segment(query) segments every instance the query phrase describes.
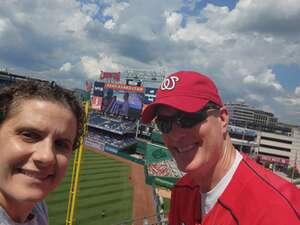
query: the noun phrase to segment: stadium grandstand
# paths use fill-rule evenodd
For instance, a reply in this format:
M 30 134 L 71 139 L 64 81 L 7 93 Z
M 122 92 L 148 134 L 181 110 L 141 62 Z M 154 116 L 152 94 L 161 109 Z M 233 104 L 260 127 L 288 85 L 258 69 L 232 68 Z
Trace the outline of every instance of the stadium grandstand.
M 26 76 L 19 75 L 5 71 L 0 70 L 0 89 L 2 85 L 3 86 L 11 84 L 9 83 L 20 82 L 26 80 L 35 80 L 43 82 L 47 82 L 47 81 L 30 77 Z

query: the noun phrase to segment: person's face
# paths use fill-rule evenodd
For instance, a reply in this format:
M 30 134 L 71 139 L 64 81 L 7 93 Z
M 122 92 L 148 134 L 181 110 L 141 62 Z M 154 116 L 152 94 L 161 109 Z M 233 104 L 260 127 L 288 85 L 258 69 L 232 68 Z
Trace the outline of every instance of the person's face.
M 191 128 L 181 128 L 173 121 L 172 130 L 168 133 L 163 133 L 162 135 L 164 143 L 168 148 L 176 161 L 179 169 L 184 172 L 191 173 L 195 172 L 205 173 L 214 168 L 222 153 L 224 140 L 227 128 L 228 116 L 225 108 L 221 108 L 220 110 L 209 110 L 207 119 L 204 121 L 197 124 Z M 171 107 L 163 106 L 158 109 L 157 115 L 166 116 L 171 116 L 176 114 L 177 110 Z
M 76 134 L 77 124 L 76 118 L 71 111 L 61 104 L 48 101 L 38 100 L 23 100 L 18 107 L 17 111 L 15 112 L 1 124 L 0 129 L 0 199 L 1 205 L 5 205 L 5 202 L 16 204 L 27 202 L 28 203 L 34 203 L 41 200 L 58 185 L 63 178 L 70 158 L 72 154 L 72 148 Z

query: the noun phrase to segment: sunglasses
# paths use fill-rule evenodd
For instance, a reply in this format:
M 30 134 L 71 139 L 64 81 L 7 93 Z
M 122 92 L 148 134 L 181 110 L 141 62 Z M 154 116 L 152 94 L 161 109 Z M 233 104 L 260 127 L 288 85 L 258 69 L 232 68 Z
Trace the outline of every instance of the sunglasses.
M 219 111 L 219 107 L 218 109 L 214 108 L 206 108 L 206 109 L 193 113 L 188 113 L 180 111 L 178 111 L 175 115 L 171 116 L 167 116 L 159 115 L 156 117 L 155 122 L 157 127 L 162 133 L 166 134 L 172 131 L 172 124 L 175 123 L 178 127 L 183 128 L 191 128 L 207 119 L 209 112 Z

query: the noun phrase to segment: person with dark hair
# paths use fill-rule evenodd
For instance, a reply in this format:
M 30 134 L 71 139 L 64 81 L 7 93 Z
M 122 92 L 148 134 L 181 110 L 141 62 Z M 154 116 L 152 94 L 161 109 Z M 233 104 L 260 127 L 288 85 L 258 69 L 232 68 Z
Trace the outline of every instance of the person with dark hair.
M 0 224 L 7 225 L 23 224 L 30 225 L 48 225 L 48 214 L 45 202 L 43 201 L 48 194 L 56 188 L 64 176 L 73 151 L 79 144 L 79 139 L 83 132 L 83 120 L 84 116 L 81 106 L 73 94 L 69 91 L 53 83 L 29 80 L 15 83 L 0 89 L 0 182 Z
M 208 225 L 275 225 L 300 225 L 300 192 L 295 186 L 254 162 L 246 155 L 237 151 L 233 145 L 227 130 L 229 119 L 228 112 L 222 101 L 214 82 L 206 76 L 197 72 L 189 71 L 179 71 L 166 77 L 157 92 L 155 102 L 149 105 L 142 114 L 142 123 L 148 123 L 155 119 L 157 127 L 162 133 L 163 141 L 175 159 L 179 169 L 186 173 L 172 188 L 169 225 L 195 225 L 199 224 Z

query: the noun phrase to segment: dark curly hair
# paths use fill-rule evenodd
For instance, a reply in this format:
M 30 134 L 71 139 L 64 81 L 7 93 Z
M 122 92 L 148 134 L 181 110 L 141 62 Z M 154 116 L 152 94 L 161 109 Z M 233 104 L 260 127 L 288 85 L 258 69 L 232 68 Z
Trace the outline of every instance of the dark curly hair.
M 5 120 L 9 118 L 10 114 L 15 110 L 20 102 L 25 100 L 34 99 L 49 101 L 62 104 L 66 107 L 72 111 L 77 121 L 77 131 L 76 136 L 74 142 L 73 149 L 75 149 L 79 146 L 79 142 L 80 138 L 83 133 L 84 119 L 84 115 L 83 110 L 81 105 L 71 91 L 61 87 L 54 82 L 39 81 L 33 80 L 28 80 L 24 81 L 18 81 L 0 89 L 0 126 Z

